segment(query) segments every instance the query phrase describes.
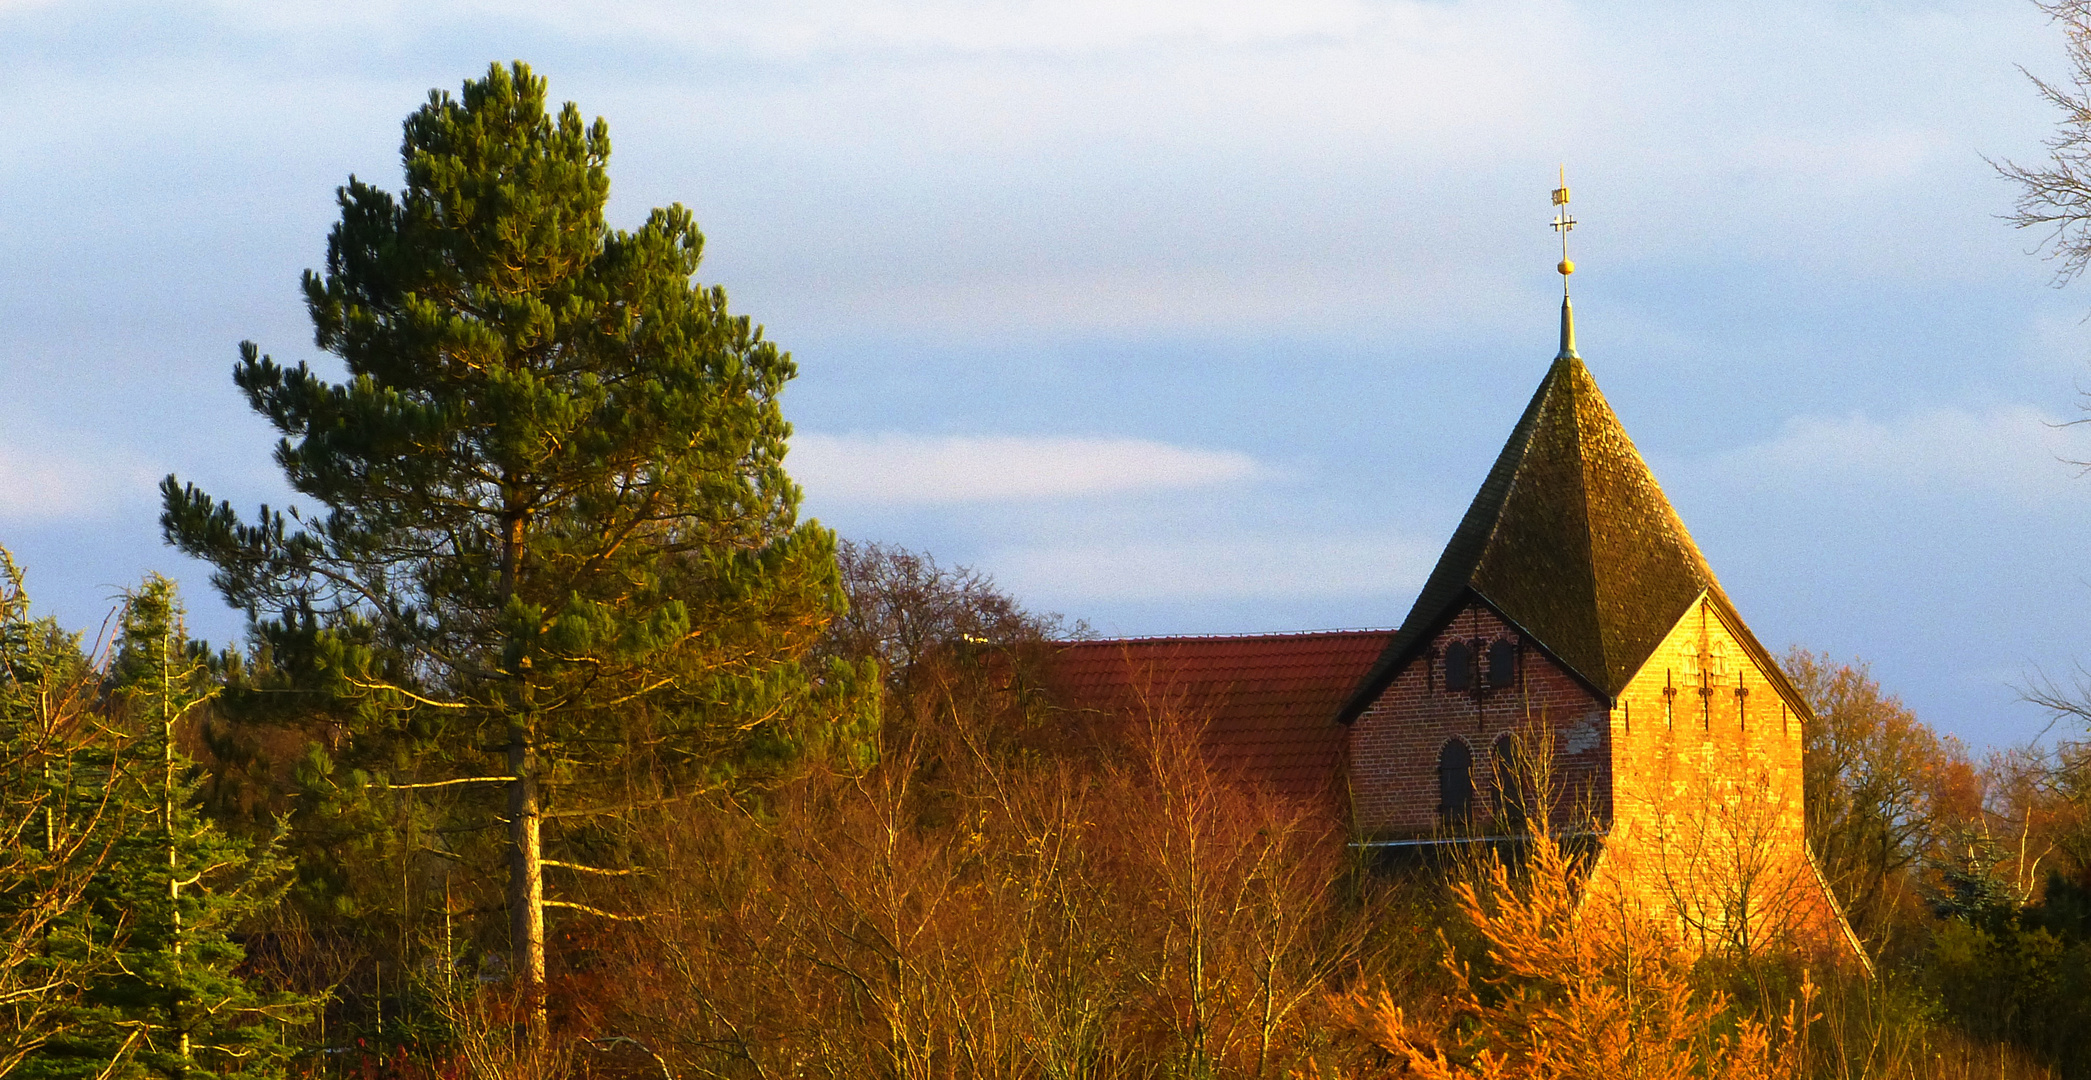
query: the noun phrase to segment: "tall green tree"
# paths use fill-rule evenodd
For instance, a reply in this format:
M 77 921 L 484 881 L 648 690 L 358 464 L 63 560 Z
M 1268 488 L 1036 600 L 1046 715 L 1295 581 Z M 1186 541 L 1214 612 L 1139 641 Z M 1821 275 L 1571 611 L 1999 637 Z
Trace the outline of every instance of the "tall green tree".
M 548 858 L 547 843 L 577 849 L 591 814 L 632 804 L 635 784 L 672 785 L 823 745 L 846 753 L 869 745 L 877 710 L 867 671 L 840 663 L 816 670 L 801 659 L 842 605 L 831 532 L 797 516 L 800 493 L 782 467 L 789 431 L 777 399 L 795 365 L 716 289 L 693 285 L 703 239 L 683 206 L 655 209 L 635 232 L 606 226 L 608 129 L 570 104 L 549 115 L 544 81 L 519 62 L 431 98 L 404 122 L 405 188 L 397 197 L 352 178 L 340 192 L 324 270 L 303 279 L 317 344 L 344 364 L 348 379 L 331 383 L 303 363 L 286 368 L 244 343 L 234 381 L 283 436 L 274 455 L 290 485 L 322 510 L 262 511 L 253 521 L 170 476 L 164 484 L 163 530 L 172 544 L 215 565 L 214 584 L 251 618 L 277 684 L 331 710 L 344 734 L 329 752 L 352 755 L 389 791 L 505 789 L 503 805 L 459 804 L 504 824 L 510 969 L 543 1006 L 546 908 L 580 906 L 546 896 L 545 871 L 589 873 L 580 857 Z

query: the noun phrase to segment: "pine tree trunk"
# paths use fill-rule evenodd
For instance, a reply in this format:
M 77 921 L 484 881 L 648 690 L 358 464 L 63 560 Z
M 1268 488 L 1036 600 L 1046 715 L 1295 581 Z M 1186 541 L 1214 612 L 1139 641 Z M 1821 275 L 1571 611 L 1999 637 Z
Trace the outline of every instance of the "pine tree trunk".
M 180 907 L 179 850 L 175 816 L 176 778 L 174 689 L 170 675 L 174 662 L 168 633 L 163 630 L 158 636 L 159 697 L 156 704 L 160 717 L 163 767 L 160 786 L 162 821 L 165 833 L 170 909 L 170 941 L 177 979 L 183 959 L 183 931 Z M 190 1033 L 182 1018 L 180 998 L 175 998 L 169 1005 L 169 1022 L 179 1030 L 178 1052 L 185 1069 L 191 1054 Z
M 507 756 L 510 773 L 508 810 L 511 851 L 508 897 L 511 945 L 511 969 L 523 993 L 532 1036 L 542 1036 L 547 1030 L 545 991 L 546 978 L 540 808 L 536 763 L 529 727 L 520 721 L 511 724 Z
M 512 973 L 523 993 L 525 1010 L 533 1040 L 539 1040 L 548 1030 L 545 995 L 546 976 L 539 779 L 534 749 L 535 721 L 524 703 L 523 713 L 510 719 L 507 761 L 510 777 L 508 807 L 510 846 L 510 869 L 508 887 Z M 511 509 L 505 518 L 499 593 L 504 606 L 515 594 L 524 550 L 527 514 Z M 521 659 L 522 702 L 528 703 L 528 656 Z

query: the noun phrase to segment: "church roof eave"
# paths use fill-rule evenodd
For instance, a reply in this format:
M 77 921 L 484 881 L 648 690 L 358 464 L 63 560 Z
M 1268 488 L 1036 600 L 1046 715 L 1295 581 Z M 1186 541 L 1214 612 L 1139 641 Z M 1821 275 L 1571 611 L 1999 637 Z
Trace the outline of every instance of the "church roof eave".
M 1523 454 L 1561 362 L 1558 358 L 1553 369 L 1536 389 L 1483 482 L 1386 651 L 1339 713 L 1338 722 L 1348 724 L 1361 714 L 1456 611 L 1471 588 L 1472 576 L 1491 540 Z
M 1709 590 L 1708 597 L 1718 618 L 1756 662 L 1760 670 L 1788 705 L 1806 722 L 1813 722 L 1816 718 L 1812 708 L 1803 695 L 1784 672 L 1778 661 L 1756 637 L 1726 596 L 1717 590 Z
M 1337 717 L 1338 724 L 1350 724 L 1365 711 L 1385 688 L 1401 676 L 1410 664 L 1424 655 L 1424 647 L 1472 601 L 1486 608 L 1516 634 L 1521 641 L 1535 649 L 1572 678 L 1579 685 L 1609 708 L 1615 699 L 1586 673 L 1553 652 L 1542 640 L 1482 593 L 1467 586 L 1454 602 L 1446 606 L 1432 624 L 1416 635 L 1410 647 L 1388 663 L 1388 657 L 1383 655 L 1380 662 L 1345 702 Z

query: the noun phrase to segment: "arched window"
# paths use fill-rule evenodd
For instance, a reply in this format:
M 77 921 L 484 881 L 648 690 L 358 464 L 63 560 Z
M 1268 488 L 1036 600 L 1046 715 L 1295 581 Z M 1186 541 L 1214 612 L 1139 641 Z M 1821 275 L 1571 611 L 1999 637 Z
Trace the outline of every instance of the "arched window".
M 1528 770 L 1528 764 L 1518 750 L 1518 741 L 1511 735 L 1506 733 L 1495 740 L 1492 750 L 1492 767 L 1497 819 L 1507 828 L 1515 829 L 1523 826 L 1526 819 L 1527 786 L 1525 780 Z
M 1449 692 L 1466 692 L 1472 688 L 1475 663 L 1474 649 L 1466 641 L 1455 641 L 1448 645 L 1444 654 L 1444 685 Z
M 1447 821 L 1464 821 L 1469 817 L 1473 791 L 1471 750 L 1464 741 L 1454 738 L 1448 740 L 1441 749 L 1437 768 L 1440 794 L 1439 815 Z
M 1516 643 L 1508 639 L 1497 639 L 1488 646 L 1486 666 L 1487 683 L 1491 689 L 1507 688 L 1515 682 L 1517 655 Z

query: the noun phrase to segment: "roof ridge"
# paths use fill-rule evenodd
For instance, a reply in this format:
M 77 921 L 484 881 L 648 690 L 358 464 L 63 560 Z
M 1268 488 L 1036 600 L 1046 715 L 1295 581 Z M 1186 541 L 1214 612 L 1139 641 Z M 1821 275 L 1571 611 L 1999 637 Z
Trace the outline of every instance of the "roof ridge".
M 1618 427 L 1616 418 L 1581 358 L 1571 348 L 1565 358 L 1569 418 L 1574 430 L 1573 449 L 1579 482 L 1575 490 L 1575 505 L 1581 515 L 1580 535 L 1585 539 L 1585 556 L 1575 567 L 1578 576 L 1585 579 L 1596 610 L 1603 611 L 1604 593 L 1595 555 L 1594 535 L 1598 518 L 1592 503 L 1592 470 L 1595 463 L 1587 450 L 1594 432 L 1585 430 L 1585 399 Z M 1585 674 L 1602 687 L 1611 664 L 1601 617 L 1599 631 L 1594 637 L 1596 670 Z
M 1507 505 L 1547 403 L 1569 360 L 1556 356 L 1526 404 L 1476 492 L 1390 644 L 1341 711 L 1345 721 L 1356 716 L 1412 656 L 1445 613 L 1456 608 L 1461 594 L 1472 591 L 1472 579 L 1484 554 L 1495 541 Z
M 1608 501 L 1611 516 L 1591 519 L 1592 587 L 1602 627 L 1598 643 L 1607 693 L 1623 688 L 1682 611 L 1687 611 L 1702 590 L 1726 598 L 1718 579 L 1649 466 L 1586 367 L 1579 374 L 1577 421 L 1580 447 L 1585 451 L 1583 495 L 1587 506 L 1594 498 Z M 1616 550 L 1610 531 L 1622 527 L 1637 533 L 1627 551 Z
M 1627 453 L 1645 471 L 1649 471 L 1613 409 L 1581 356 L 1576 356 L 1568 374 L 1570 418 L 1575 425 L 1575 449 L 1577 468 L 1583 480 L 1577 487 L 1577 502 L 1583 511 L 1583 533 L 1589 540 L 1589 559 L 1578 568 L 1588 574 L 1590 600 L 1603 612 L 1610 590 L 1598 572 L 1598 555 L 1595 551 L 1595 525 L 1599 524 L 1591 505 L 1591 489 L 1596 478 L 1592 471 L 1603 465 L 1585 452 L 1594 436 L 1608 435 L 1603 422 L 1610 418 L 1610 428 L 1627 441 Z M 1598 650 L 1598 669 L 1591 673 L 1599 684 L 1606 684 L 1612 665 L 1612 650 L 1601 625 L 1595 645 Z M 1585 404 L 1595 412 L 1595 417 L 1586 417 Z M 1585 422 L 1594 428 L 1585 432 Z
M 1061 646 L 1099 645 L 1183 641 L 1222 641 L 1226 640 L 1358 636 L 1396 633 L 1397 627 L 1361 627 L 1306 630 L 1302 631 L 1266 631 L 1235 633 L 1189 634 L 1072 639 L 1059 640 L 1052 643 Z

